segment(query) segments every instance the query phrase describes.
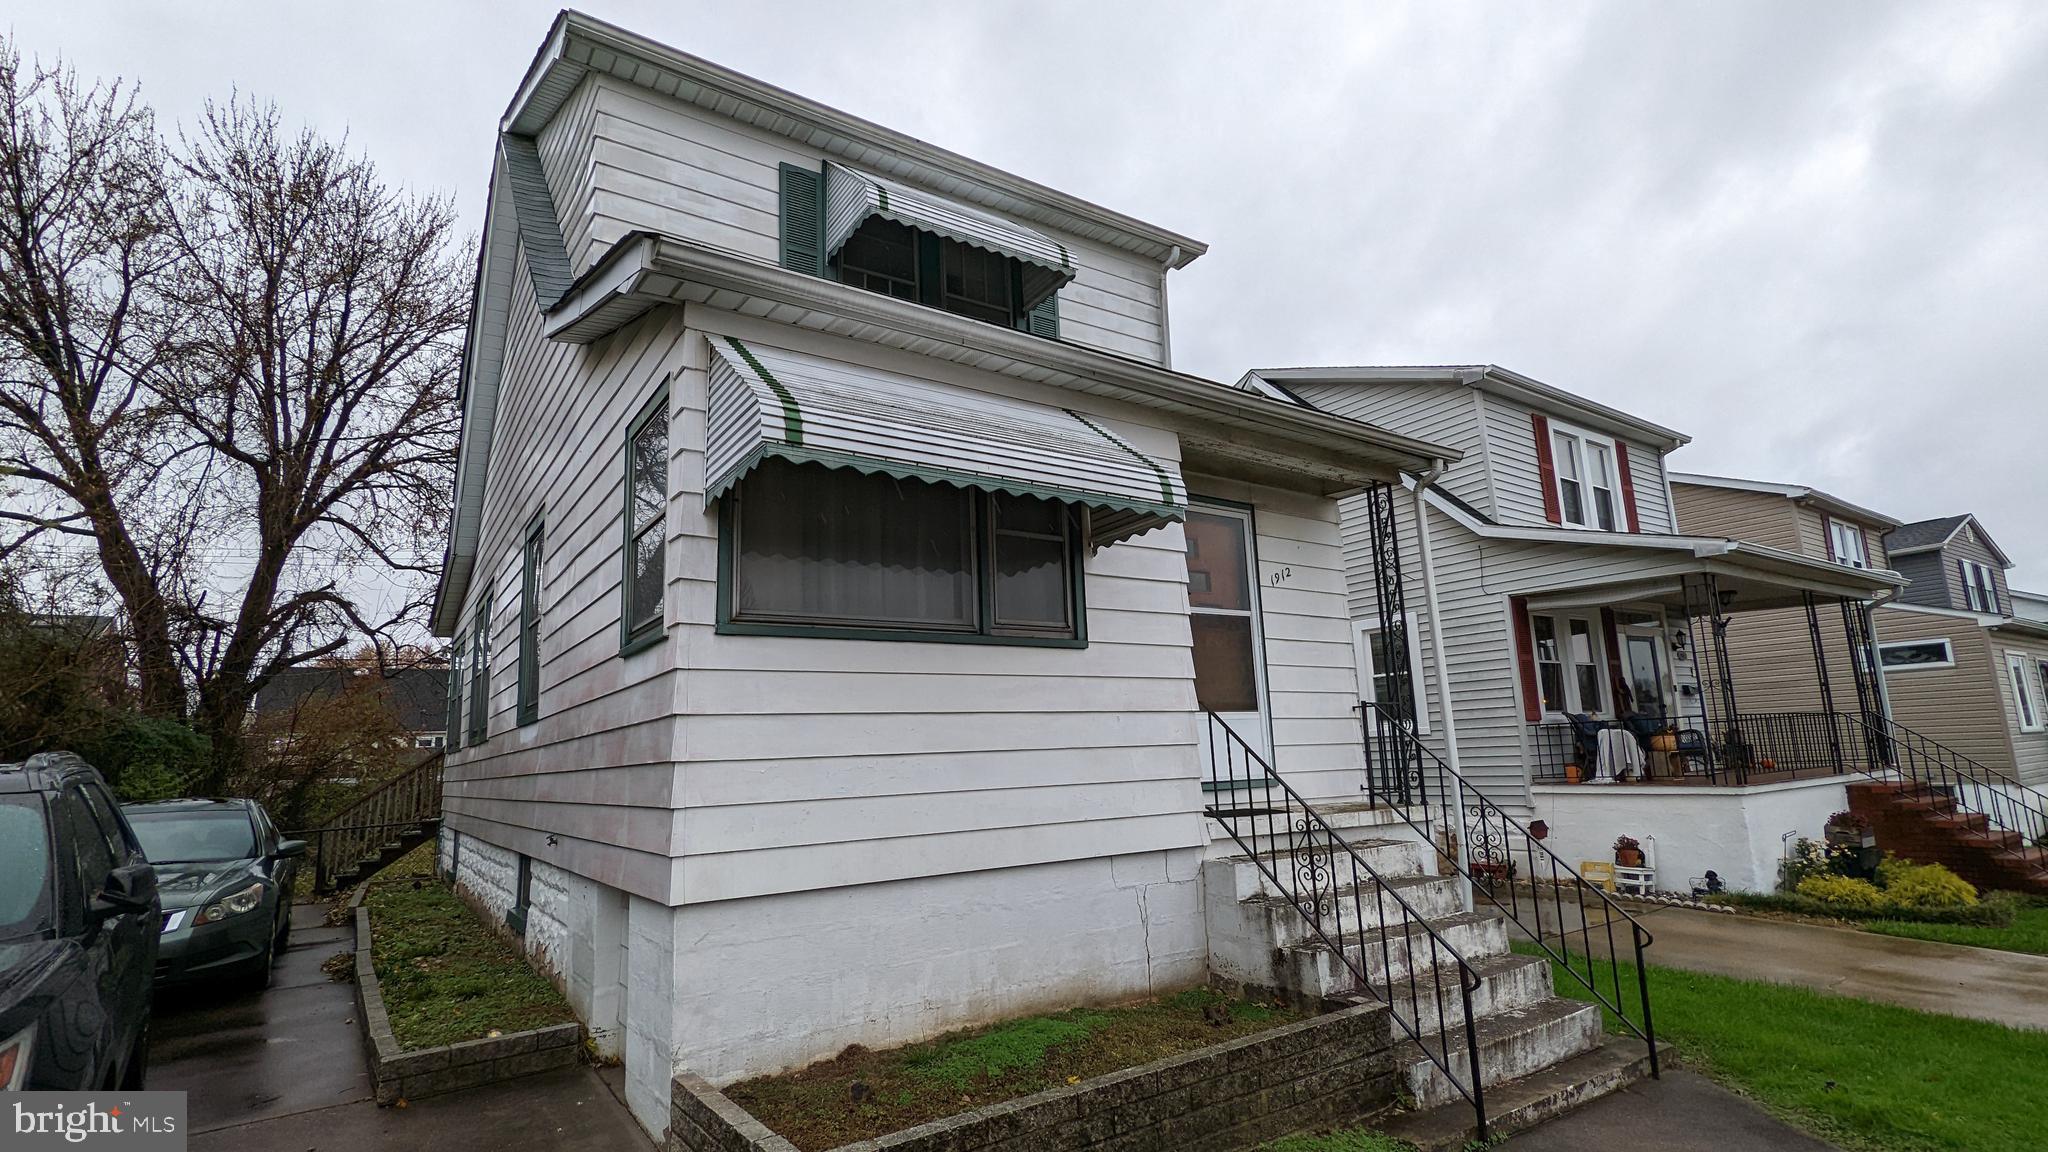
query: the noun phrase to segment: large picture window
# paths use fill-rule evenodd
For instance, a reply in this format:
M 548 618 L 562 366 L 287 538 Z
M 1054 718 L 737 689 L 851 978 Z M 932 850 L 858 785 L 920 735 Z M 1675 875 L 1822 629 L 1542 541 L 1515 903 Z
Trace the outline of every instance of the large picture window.
M 1077 515 L 1065 505 L 1036 498 L 987 493 L 936 483 L 770 460 L 743 479 L 724 501 L 720 625 L 726 631 L 843 635 L 883 638 L 1079 645 L 1085 641 Z
M 665 575 L 665 517 L 668 483 L 668 397 L 665 385 L 629 427 L 625 464 L 626 501 L 621 637 L 622 650 L 632 650 L 658 640 L 662 634 Z

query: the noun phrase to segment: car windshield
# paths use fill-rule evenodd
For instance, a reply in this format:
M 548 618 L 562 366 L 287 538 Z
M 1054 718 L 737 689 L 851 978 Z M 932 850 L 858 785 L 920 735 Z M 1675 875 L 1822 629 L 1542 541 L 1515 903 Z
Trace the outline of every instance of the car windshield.
M 45 929 L 51 906 L 49 891 L 51 884 L 50 846 L 43 801 L 35 794 L 0 795 L 0 939 L 36 934 Z
M 158 810 L 130 808 L 125 810 L 148 860 L 159 864 L 251 858 L 256 855 L 253 825 L 247 813 L 239 808 L 210 809 Z

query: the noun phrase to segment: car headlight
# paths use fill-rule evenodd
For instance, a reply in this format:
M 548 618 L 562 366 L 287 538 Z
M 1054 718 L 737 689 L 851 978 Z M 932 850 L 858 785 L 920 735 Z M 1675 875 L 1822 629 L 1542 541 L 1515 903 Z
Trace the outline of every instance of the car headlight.
M 195 925 L 211 923 L 254 910 L 261 904 L 265 889 L 264 883 L 257 882 L 218 900 L 205 907 L 194 921 Z
M 21 1089 L 29 1069 L 35 1026 L 31 1024 L 24 1029 L 0 1043 L 0 1090 L 17 1091 Z

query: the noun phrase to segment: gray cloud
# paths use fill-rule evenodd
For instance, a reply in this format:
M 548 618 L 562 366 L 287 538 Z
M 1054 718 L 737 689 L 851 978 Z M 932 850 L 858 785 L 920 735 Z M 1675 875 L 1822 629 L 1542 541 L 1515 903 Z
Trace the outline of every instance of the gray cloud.
M 1858 3 L 1272 5 L 599 3 L 595 14 L 816 98 L 1211 242 L 1212 253 L 1173 280 L 1176 366 L 1226 380 L 1252 365 L 1494 361 L 1692 433 L 1678 466 L 1813 484 L 1908 519 L 1974 510 L 2021 565 L 2016 583 L 2048 585 L 2047 394 L 2030 377 L 2048 334 L 2048 7 L 2032 4 Z M 478 221 L 493 126 L 554 13 L 547 4 L 131 4 L 20 5 L 6 20 L 29 50 L 63 54 L 88 73 L 134 78 L 166 117 L 189 121 L 203 99 L 236 87 L 352 140 L 407 185 L 450 193 Z

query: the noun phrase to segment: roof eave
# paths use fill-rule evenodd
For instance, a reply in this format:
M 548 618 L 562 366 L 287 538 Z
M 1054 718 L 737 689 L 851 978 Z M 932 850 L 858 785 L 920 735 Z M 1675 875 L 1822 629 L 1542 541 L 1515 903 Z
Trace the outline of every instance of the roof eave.
M 1254 369 L 1239 380 L 1237 387 L 1247 390 L 1283 382 L 1370 385 L 1374 384 L 1433 383 L 1474 387 L 1536 405 L 1564 411 L 1601 431 L 1650 442 L 1667 453 L 1691 442 L 1690 436 L 1496 365 L 1433 365 L 1421 366 Z
M 764 115 L 757 126 L 923 185 L 931 185 L 930 174 L 940 174 L 979 190 L 978 204 L 1084 235 L 1100 229 L 1099 240 L 1159 262 L 1168 269 L 1180 269 L 1208 251 L 1205 243 L 1010 173 L 812 100 L 569 8 L 559 14 L 501 120 L 501 131 L 534 136 L 591 66 L 575 59 L 578 40 L 595 50 L 642 64 L 631 81 L 673 97 L 680 82 L 713 90 Z M 933 187 L 941 195 L 962 195 L 963 189 Z

